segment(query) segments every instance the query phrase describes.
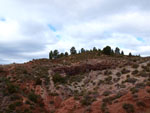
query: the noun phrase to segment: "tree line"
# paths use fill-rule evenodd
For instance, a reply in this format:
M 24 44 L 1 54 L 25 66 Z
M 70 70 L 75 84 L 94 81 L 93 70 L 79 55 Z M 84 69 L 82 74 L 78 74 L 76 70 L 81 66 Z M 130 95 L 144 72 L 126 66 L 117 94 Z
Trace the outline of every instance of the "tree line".
M 99 52 L 100 54 L 111 55 L 124 55 L 124 51 L 121 51 L 117 46 L 115 50 L 114 50 L 109 46 L 107 46 L 102 49 L 104 50 L 98 49 L 95 47 L 94 46 L 92 50 L 86 50 L 83 48 L 81 48 L 81 49 L 78 53 L 75 47 L 71 47 L 70 52 L 70 56 L 71 55 L 79 54 L 89 52 Z M 52 51 L 52 49 L 49 53 L 49 59 L 55 59 L 60 58 L 66 56 L 68 56 L 69 54 L 68 52 L 63 53 L 59 53 L 59 51 L 57 50 Z M 129 56 L 132 56 L 132 54 L 130 51 Z

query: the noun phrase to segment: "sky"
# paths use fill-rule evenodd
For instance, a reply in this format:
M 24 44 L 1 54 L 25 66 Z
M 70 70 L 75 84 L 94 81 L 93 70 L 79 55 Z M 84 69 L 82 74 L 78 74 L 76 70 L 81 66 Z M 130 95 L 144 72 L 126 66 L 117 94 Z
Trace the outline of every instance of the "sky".
M 0 0 L 0 64 L 18 63 L 22 63 L 34 59 L 44 58 L 48 58 L 49 51 L 52 50 L 57 49 L 61 52 L 69 51 L 72 46 L 75 46 L 78 51 L 82 48 L 89 49 L 96 47 L 101 49 L 108 45 L 115 49 L 115 47 L 119 47 L 127 55 L 130 51 L 133 54 L 139 54 L 143 56 L 150 56 L 150 4 L 150 0 Z

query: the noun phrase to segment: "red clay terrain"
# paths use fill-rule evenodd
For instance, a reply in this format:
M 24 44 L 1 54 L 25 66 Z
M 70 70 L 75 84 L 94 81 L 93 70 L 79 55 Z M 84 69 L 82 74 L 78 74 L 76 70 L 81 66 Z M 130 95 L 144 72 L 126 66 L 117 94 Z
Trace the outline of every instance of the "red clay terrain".
M 1 65 L 0 68 L 0 113 L 150 113 L 150 58 L 135 57 L 123 56 L 111 56 L 99 55 L 95 53 L 86 54 L 88 53 L 84 54 L 74 55 L 53 60 L 44 59 L 34 60 L 23 64 L 19 64 Z

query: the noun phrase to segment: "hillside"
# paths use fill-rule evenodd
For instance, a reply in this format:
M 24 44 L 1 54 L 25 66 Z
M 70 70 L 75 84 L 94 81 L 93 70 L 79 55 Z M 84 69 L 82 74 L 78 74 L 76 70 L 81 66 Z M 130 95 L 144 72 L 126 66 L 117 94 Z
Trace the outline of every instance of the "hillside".
M 45 59 L 34 60 L 23 64 L 19 64 L 1 65 L 0 68 L 0 113 L 150 113 L 150 58 L 148 57 L 145 58 L 132 56 L 131 57 L 127 56 L 116 55 L 114 56 L 100 55 L 96 52 L 89 53 L 85 53 L 58 58 L 53 60 Z

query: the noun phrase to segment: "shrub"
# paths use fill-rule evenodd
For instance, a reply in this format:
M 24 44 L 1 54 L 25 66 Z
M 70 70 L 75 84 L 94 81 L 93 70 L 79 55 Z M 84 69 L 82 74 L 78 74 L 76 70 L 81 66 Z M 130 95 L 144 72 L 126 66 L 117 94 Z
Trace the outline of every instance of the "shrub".
M 84 105 L 91 105 L 94 100 L 95 102 L 95 99 L 88 95 L 87 95 L 83 96 L 83 97 L 81 101 L 81 104 Z
M 130 70 L 128 70 L 125 68 L 124 68 L 121 70 L 122 74 L 126 74 L 130 72 Z
M 134 75 L 138 74 L 139 71 L 137 70 L 135 70 L 131 73 Z
M 18 101 L 14 103 L 16 104 L 14 105 L 18 106 L 22 106 L 23 103 L 20 101 Z
M 150 75 L 145 72 L 146 71 L 141 71 L 138 75 L 138 76 L 145 77 L 146 77 Z
M 145 88 L 145 84 L 143 83 L 137 83 L 135 87 L 138 88 Z
M 137 80 L 138 79 L 132 78 L 128 78 L 124 81 L 127 82 L 134 84 Z
M 38 95 L 36 95 L 36 94 L 32 92 L 32 93 L 29 94 L 28 97 L 30 100 L 36 103 L 37 103 Z
M 107 104 L 103 102 L 101 105 L 101 108 L 102 112 L 105 112 L 103 113 L 107 112 L 108 108 L 107 109 Z
M 139 101 L 135 104 L 139 107 L 146 107 L 146 104 L 144 102 L 140 101 Z
M 128 78 L 130 78 L 130 75 L 125 76 Z
M 123 106 L 122 106 L 124 110 L 126 110 L 127 113 L 134 113 L 135 112 L 134 107 L 132 104 L 125 104 L 127 103 L 123 104 Z
M 105 78 L 105 81 L 111 81 L 112 80 L 112 76 L 107 76 L 109 77 Z
M 140 66 L 138 64 L 134 64 L 133 63 L 132 68 L 138 68 Z
M 65 77 L 63 77 L 60 75 L 56 73 L 55 76 L 54 74 L 52 79 L 55 84 L 58 83 L 65 83 L 66 81 Z
M 109 96 L 112 92 L 110 91 L 106 91 L 102 94 L 105 96 Z
M 148 86 L 150 86 L 150 81 L 147 81 L 146 84 Z
M 120 77 L 122 75 L 120 74 L 122 73 L 118 72 L 116 73 L 117 77 Z
M 133 87 L 133 88 L 130 89 L 130 90 L 132 93 L 133 94 L 137 93 L 139 91 L 138 88 Z
M 41 85 L 42 84 L 42 80 L 39 78 L 37 78 L 36 81 L 36 85 Z
M 11 101 L 20 100 L 21 98 L 19 95 L 15 94 L 10 97 Z
M 19 87 L 10 83 L 6 85 L 8 86 L 7 87 L 9 94 L 17 93 L 19 89 Z
M 113 78 L 114 83 L 115 82 L 117 82 L 121 79 L 119 78 Z
M 11 104 L 8 106 L 10 110 L 15 110 L 16 107 L 15 104 Z
M 112 81 L 112 76 L 108 76 L 107 78 L 106 76 L 104 83 L 109 84 L 113 83 L 112 82 L 111 79 Z
M 111 75 L 113 73 L 110 71 L 106 70 L 105 72 L 104 70 L 104 75 Z

